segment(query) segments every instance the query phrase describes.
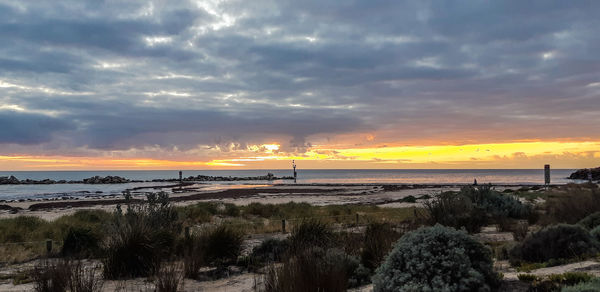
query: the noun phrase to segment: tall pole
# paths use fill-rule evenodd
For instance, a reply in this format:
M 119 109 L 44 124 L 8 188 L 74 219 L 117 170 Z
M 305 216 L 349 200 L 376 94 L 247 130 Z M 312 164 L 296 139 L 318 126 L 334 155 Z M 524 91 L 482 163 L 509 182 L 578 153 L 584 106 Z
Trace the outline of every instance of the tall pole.
M 183 183 L 182 171 L 179 171 L 179 188 L 182 189 Z
M 293 173 L 294 181 L 296 184 L 297 179 L 297 175 L 296 168 L 295 160 L 293 160 L 292 163 L 293 169 Z
M 544 166 L 545 182 L 545 186 L 548 187 L 551 181 L 550 178 L 550 166 L 551 165 L 547 164 Z

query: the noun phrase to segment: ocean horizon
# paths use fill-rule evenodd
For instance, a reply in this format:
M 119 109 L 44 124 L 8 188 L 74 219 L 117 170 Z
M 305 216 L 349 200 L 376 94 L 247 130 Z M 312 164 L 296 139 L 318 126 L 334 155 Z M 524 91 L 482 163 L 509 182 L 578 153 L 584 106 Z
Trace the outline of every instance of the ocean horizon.
M 479 184 L 528 185 L 544 184 L 544 169 L 538 169 L 299 169 L 297 184 L 357 184 L 366 183 L 431 184 L 471 184 L 476 179 Z M 128 189 L 150 186 L 167 185 L 171 183 L 141 182 L 136 183 L 91 185 L 85 184 L 18 185 L 0 185 L 0 200 L 31 199 L 40 199 L 64 196 L 112 195 L 119 194 Z M 146 180 L 177 178 L 179 170 L 110 170 L 98 171 L 91 170 L 87 171 L 0 171 L 0 176 L 14 176 L 21 180 L 25 179 L 40 180 L 46 179 L 57 180 L 80 180 L 94 176 L 118 176 L 133 180 Z M 254 169 L 252 170 L 182 170 L 184 177 L 201 175 L 242 177 L 261 176 L 272 172 L 276 177 L 292 176 L 292 169 Z M 575 181 L 566 178 L 576 169 L 551 169 L 551 184 L 564 184 Z M 265 183 L 265 181 L 232 181 L 230 182 L 207 182 L 205 183 L 222 185 L 257 184 Z M 293 183 L 289 180 L 276 180 L 269 182 L 274 184 Z

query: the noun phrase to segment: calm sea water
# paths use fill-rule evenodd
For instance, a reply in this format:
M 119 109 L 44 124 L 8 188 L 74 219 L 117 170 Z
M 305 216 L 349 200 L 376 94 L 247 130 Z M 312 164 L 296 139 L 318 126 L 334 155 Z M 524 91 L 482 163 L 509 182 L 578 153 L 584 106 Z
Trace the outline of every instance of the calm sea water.
M 435 184 L 470 184 L 475 178 L 479 183 L 508 184 L 544 184 L 544 169 L 522 169 L 512 170 L 508 169 L 478 170 L 305 170 L 299 169 L 298 174 L 298 183 L 380 183 Z M 0 185 L 0 199 L 36 199 L 63 196 L 83 196 L 97 193 L 102 195 L 115 194 L 120 194 L 123 190 L 135 187 L 157 185 L 161 183 L 128 183 L 130 184 L 100 185 L 68 184 L 44 185 Z M 13 175 L 19 179 L 26 179 L 81 180 L 88 177 L 113 175 L 135 180 L 146 180 L 172 178 L 178 178 L 178 171 L 16 171 L 10 172 L 0 171 L 0 176 L 8 176 Z M 260 176 L 270 172 L 278 176 L 292 176 L 291 170 L 198 170 L 196 171 L 183 171 L 184 177 L 200 175 L 223 176 Z M 553 184 L 562 184 L 572 182 L 566 178 L 575 170 L 569 169 L 552 169 L 551 174 L 551 180 Z M 263 181 L 245 181 L 243 182 L 216 182 L 215 184 L 265 183 Z M 292 181 L 274 181 L 274 183 L 289 183 Z

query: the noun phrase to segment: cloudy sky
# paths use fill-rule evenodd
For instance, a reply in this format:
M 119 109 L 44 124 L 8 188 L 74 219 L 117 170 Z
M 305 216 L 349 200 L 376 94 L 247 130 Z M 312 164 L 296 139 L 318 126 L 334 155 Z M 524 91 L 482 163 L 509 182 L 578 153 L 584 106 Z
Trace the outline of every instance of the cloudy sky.
M 538 168 L 547 163 L 566 168 L 600 166 L 600 1 L 592 1 L 241 1 L 217 0 L 195 1 L 10 1 L 0 0 L 0 170 L 44 169 L 138 169 L 287 168 L 293 158 L 304 168 Z

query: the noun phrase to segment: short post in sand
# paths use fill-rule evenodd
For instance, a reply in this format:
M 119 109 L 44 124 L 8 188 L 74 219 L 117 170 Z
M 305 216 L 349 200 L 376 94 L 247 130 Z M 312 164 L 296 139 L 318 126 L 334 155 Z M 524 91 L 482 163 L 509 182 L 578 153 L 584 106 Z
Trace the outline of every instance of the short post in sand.
M 282 219 L 281 224 L 282 228 L 281 226 L 282 233 L 286 233 L 286 220 L 284 219 Z

